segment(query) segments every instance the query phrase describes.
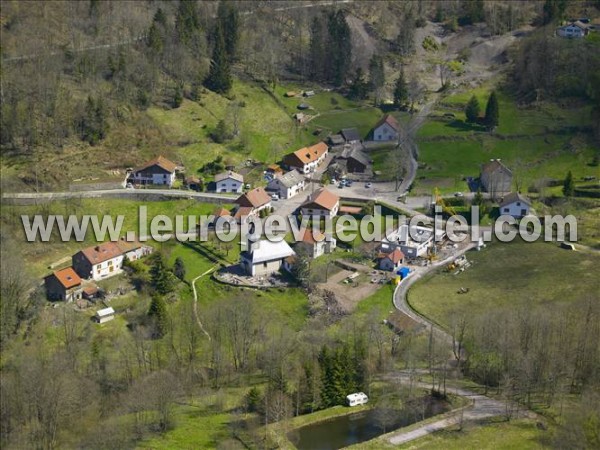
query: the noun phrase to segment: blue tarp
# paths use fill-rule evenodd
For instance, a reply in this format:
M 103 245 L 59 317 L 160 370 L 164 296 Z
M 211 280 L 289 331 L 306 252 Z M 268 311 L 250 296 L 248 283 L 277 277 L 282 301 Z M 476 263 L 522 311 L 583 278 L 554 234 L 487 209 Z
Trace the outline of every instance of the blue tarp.
M 402 279 L 406 278 L 409 274 L 410 273 L 410 269 L 407 267 L 401 267 L 397 272 L 397 274 L 401 276 Z

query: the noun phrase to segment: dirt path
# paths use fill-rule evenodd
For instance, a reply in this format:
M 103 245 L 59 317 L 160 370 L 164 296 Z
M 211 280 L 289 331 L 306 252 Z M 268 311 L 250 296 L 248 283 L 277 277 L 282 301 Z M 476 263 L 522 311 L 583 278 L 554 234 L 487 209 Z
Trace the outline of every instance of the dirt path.
M 205 329 L 202 323 L 198 314 L 197 301 L 197 291 L 195 285 L 196 281 L 201 278 L 211 273 L 217 269 L 219 265 L 214 266 L 198 276 L 192 280 L 191 285 L 192 285 L 194 301 L 193 306 L 194 315 L 197 323 L 201 330 L 207 337 L 210 342 L 211 337 Z

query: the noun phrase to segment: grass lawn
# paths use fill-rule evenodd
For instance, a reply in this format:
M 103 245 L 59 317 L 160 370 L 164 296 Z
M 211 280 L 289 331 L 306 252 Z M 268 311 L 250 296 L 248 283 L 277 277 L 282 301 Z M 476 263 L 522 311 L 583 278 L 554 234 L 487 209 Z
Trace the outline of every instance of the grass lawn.
M 395 448 L 406 449 L 448 450 L 477 449 L 503 450 L 524 449 L 535 449 L 548 448 L 541 442 L 547 432 L 536 429 L 536 421 L 525 419 L 480 425 L 468 425 L 461 431 L 449 430 L 438 432 Z
M 68 201 L 59 201 L 37 206 L 3 206 L 1 215 L 3 223 L 11 223 L 19 229 L 18 239 L 23 241 L 23 256 L 27 260 L 34 275 L 39 276 L 46 274 L 48 265 L 64 257 L 68 257 L 81 249 L 96 243 L 91 225 L 88 229 L 85 240 L 81 243 L 74 240 L 62 242 L 58 233 L 52 235 L 50 242 L 25 242 L 25 235 L 21 223 L 20 215 L 24 214 L 29 215 L 42 214 L 46 216 L 50 214 L 65 215 L 75 214 L 79 217 L 86 215 L 97 215 L 101 221 L 103 216 L 111 216 L 116 225 L 116 217 L 120 215 L 124 216 L 121 235 L 130 230 L 137 232 L 139 228 L 139 207 L 146 206 L 148 223 L 157 215 L 165 215 L 173 219 L 177 215 L 184 215 L 184 227 L 187 228 L 187 216 L 209 215 L 216 208 L 217 204 L 201 203 L 194 200 L 141 201 L 113 198 L 97 198 L 93 199 L 72 199 Z M 231 207 L 227 203 L 223 207 Z M 105 240 L 109 239 L 107 234 Z
M 530 243 L 517 241 L 510 243 L 493 243 L 480 252 L 469 252 L 466 257 L 474 264 L 459 276 L 441 270 L 419 281 L 408 293 L 408 301 L 413 308 L 442 325 L 448 325 L 452 314 L 456 313 L 476 316 L 496 309 L 524 307 L 547 306 L 571 302 L 577 299 L 589 297 L 600 290 L 600 286 L 595 269 L 600 263 L 600 256 L 587 252 L 574 252 L 561 249 L 557 244 L 540 242 Z M 461 287 L 470 288 L 469 293 L 460 295 L 456 293 Z

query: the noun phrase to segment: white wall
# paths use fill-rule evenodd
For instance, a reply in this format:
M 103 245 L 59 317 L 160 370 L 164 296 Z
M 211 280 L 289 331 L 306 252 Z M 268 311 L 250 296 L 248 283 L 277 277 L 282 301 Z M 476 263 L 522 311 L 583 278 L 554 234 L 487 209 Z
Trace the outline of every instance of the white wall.
M 227 178 L 216 183 L 216 192 L 234 192 L 241 193 L 243 188 L 243 182 L 231 178 Z
M 529 207 L 526 203 L 520 202 L 514 202 L 502 207 L 500 211 L 500 215 L 510 215 L 516 218 L 519 218 L 529 214 Z
M 373 137 L 375 141 L 386 141 L 395 140 L 399 137 L 397 133 L 389 124 L 385 123 L 380 126 L 374 130 L 374 135 Z
M 124 256 L 120 255 L 112 259 L 93 266 L 92 273 L 92 278 L 95 280 L 99 280 L 113 276 L 118 274 L 122 271 Z

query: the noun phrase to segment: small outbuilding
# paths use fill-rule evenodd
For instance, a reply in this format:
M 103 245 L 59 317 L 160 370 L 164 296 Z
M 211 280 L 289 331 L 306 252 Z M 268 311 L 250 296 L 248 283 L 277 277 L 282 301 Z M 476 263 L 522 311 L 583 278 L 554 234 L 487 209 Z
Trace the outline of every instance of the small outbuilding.
M 515 218 L 521 218 L 528 215 L 530 211 L 531 206 L 531 202 L 525 197 L 519 193 L 511 193 L 506 195 L 500 203 L 499 207 L 501 215 L 509 215 Z
M 112 307 L 108 307 L 97 311 L 94 317 L 94 319 L 97 323 L 101 324 L 109 321 L 114 319 L 115 315 L 115 311 Z
M 355 128 L 343 128 L 340 133 L 343 137 L 346 143 L 351 144 L 359 143 L 361 141 L 361 137 L 359 131 Z
M 395 271 L 399 270 L 404 261 L 404 255 L 399 248 L 395 248 L 391 253 L 382 255 L 379 262 L 379 268 L 382 270 L 391 271 Z

